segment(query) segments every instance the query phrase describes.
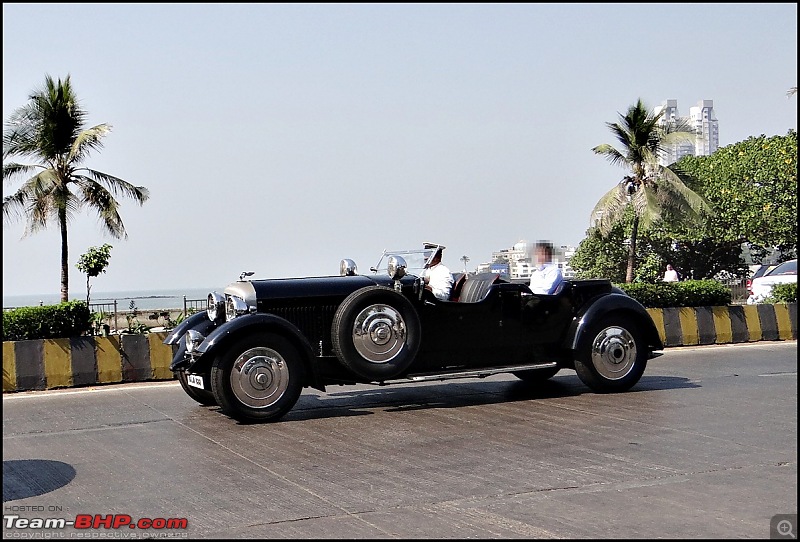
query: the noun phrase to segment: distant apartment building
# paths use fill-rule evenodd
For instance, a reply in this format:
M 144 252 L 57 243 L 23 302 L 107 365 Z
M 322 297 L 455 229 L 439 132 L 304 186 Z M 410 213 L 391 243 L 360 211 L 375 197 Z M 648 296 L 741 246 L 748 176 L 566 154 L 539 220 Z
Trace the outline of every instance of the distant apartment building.
M 506 275 L 513 280 L 522 280 L 529 279 L 534 266 L 532 256 L 534 244 L 522 239 L 509 249 L 504 249 L 492 253 L 491 261 L 479 264 L 476 269 L 477 273 L 490 272 Z M 554 261 L 561 269 L 565 278 L 574 278 L 574 271 L 569 265 L 569 261 L 575 252 L 575 247 L 564 245 L 554 245 Z
M 713 107 L 713 100 L 700 100 L 697 105 L 690 108 L 688 117 L 681 117 L 678 110 L 677 100 L 670 99 L 653 109 L 654 114 L 664 111 L 660 120 L 662 124 L 683 120 L 694 128 L 695 141 L 678 143 L 667 149 L 666 155 L 660 158 L 659 162 L 664 166 L 669 165 L 688 155 L 695 156 L 709 156 L 719 148 L 718 120 L 716 118 Z

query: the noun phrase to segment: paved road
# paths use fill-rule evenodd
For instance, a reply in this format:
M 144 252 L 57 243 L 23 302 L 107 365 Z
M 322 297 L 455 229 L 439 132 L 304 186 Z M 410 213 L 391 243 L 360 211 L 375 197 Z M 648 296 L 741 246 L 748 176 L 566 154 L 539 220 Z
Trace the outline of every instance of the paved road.
M 572 372 L 562 371 L 545 386 L 535 389 L 510 376 L 386 387 L 355 386 L 305 391 L 295 409 L 280 423 L 243 426 L 210 407 L 198 406 L 173 382 L 6 395 L 3 399 L 3 465 L 4 537 L 56 537 L 327 538 L 769 538 L 771 519 L 777 514 L 792 514 L 797 537 L 797 342 L 791 341 L 672 349 L 651 362 L 641 382 L 629 393 L 610 395 L 592 394 Z M 110 521 L 186 518 L 188 529 L 42 529 L 22 527 L 36 520 Z

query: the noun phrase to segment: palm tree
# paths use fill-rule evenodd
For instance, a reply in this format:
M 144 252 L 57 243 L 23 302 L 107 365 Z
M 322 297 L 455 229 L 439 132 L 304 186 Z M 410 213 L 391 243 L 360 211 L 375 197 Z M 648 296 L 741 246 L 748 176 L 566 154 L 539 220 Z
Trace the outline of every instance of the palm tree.
M 711 212 L 710 207 L 703 198 L 688 188 L 673 170 L 658 163 L 673 144 L 693 140 L 694 130 L 682 120 L 661 123 L 664 110 L 654 113 L 649 112 L 640 99 L 629 108 L 626 115 L 620 114 L 620 123 L 606 123 L 621 145 L 621 151 L 608 144 L 602 144 L 592 149 L 596 154 L 605 155 L 612 164 L 618 164 L 632 172 L 600 199 L 594 208 L 591 215 L 601 233 L 606 237 L 616 223 L 623 221 L 629 205 L 633 211 L 633 220 L 628 255 L 626 282 L 632 282 L 634 273 L 637 235 L 640 227 L 645 230 L 662 219 L 665 213 L 691 220 L 698 220 L 703 212 Z
M 101 124 L 84 130 L 86 113 L 80 106 L 70 81 L 70 76 L 56 82 L 47 74 L 44 88 L 31 94 L 29 103 L 13 112 L 3 131 L 3 180 L 7 181 L 32 174 L 14 194 L 3 198 L 3 220 L 25 216 L 28 223 L 23 237 L 41 230 L 54 220 L 59 226 L 61 238 L 61 302 L 68 301 L 68 250 L 67 225 L 73 214 L 85 206 L 93 209 L 98 213 L 103 230 L 116 238 L 127 237 L 115 196 L 122 195 L 129 197 L 141 205 L 149 198 L 148 190 L 102 172 L 78 166 L 88 157 L 90 151 L 102 148 L 101 139 L 112 129 L 109 124 Z M 33 164 L 5 163 L 6 159 L 13 156 L 38 162 Z

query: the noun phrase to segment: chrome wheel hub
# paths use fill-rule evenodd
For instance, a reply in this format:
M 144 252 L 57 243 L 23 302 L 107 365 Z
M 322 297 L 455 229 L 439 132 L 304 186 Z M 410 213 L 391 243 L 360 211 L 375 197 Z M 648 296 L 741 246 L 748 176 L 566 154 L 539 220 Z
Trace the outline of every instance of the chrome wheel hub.
M 392 307 L 382 304 L 374 304 L 365 308 L 356 316 L 353 327 L 353 343 L 358 353 L 366 360 L 373 363 L 383 363 L 392 359 L 400 353 L 405 346 L 406 336 L 406 325 L 401 315 Z
M 633 369 L 637 356 L 637 349 L 635 340 L 628 330 L 621 327 L 611 326 L 600 331 L 596 336 L 592 344 L 591 357 L 592 363 L 599 374 L 603 377 L 610 380 L 617 380 L 625 377 Z
M 235 360 L 230 375 L 230 384 L 234 395 L 243 405 L 253 408 L 262 408 L 271 406 L 280 399 L 288 388 L 289 378 L 289 371 L 286 363 L 280 353 L 272 349 L 264 347 L 257 347 L 245 351 Z

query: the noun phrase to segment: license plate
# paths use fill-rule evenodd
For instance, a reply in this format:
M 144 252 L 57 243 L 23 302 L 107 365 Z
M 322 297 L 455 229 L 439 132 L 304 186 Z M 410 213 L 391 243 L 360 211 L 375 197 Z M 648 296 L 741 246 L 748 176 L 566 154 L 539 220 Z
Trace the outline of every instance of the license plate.
M 202 376 L 194 374 L 187 374 L 187 384 L 190 386 L 195 387 L 200 389 L 204 389 L 203 378 Z

